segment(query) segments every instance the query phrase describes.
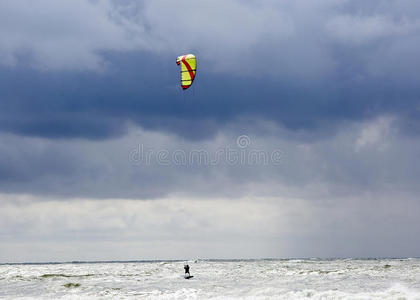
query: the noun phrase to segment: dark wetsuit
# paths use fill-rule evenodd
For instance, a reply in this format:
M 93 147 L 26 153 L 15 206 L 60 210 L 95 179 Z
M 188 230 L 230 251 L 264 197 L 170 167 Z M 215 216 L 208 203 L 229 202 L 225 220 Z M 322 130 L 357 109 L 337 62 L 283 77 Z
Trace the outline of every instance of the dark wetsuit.
M 189 270 L 189 265 L 185 265 L 184 267 L 185 271 L 185 275 L 186 274 L 190 275 Z

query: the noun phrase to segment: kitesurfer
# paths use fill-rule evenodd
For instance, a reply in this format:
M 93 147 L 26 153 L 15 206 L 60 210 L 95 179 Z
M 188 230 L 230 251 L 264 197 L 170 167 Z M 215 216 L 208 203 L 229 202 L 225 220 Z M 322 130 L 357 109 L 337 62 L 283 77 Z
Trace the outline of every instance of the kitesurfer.
M 184 265 L 185 275 L 186 275 L 190 276 L 189 267 L 189 265 L 187 264 Z

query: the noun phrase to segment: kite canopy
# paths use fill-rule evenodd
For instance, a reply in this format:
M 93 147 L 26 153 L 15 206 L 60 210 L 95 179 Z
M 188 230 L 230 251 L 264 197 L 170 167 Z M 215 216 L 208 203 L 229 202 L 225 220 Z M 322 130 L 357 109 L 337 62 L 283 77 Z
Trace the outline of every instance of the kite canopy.
M 193 54 L 186 54 L 188 55 L 183 55 L 178 57 L 176 61 L 178 65 L 181 65 L 181 85 L 184 90 L 189 88 L 192 84 L 195 78 L 197 65 L 196 58 Z

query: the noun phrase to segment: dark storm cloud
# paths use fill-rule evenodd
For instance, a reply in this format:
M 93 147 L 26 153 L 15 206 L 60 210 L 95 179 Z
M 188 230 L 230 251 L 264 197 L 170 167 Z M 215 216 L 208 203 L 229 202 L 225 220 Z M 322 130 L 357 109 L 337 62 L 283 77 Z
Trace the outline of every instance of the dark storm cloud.
M 405 116 L 411 120 L 417 120 L 419 113 L 418 106 L 417 87 L 410 88 L 384 85 L 380 80 L 373 80 L 367 83 L 349 84 L 339 78 L 332 84 L 324 83 L 316 86 L 294 83 L 286 84 L 278 81 L 253 78 L 236 78 L 227 74 L 221 76 L 201 71 L 198 76 L 196 87 L 184 94 L 178 89 L 178 72 L 172 59 L 163 59 L 145 54 L 139 55 L 125 54 L 123 59 L 114 60 L 109 56 L 110 61 L 116 62 L 115 69 L 105 74 L 51 72 L 47 73 L 24 69 L 2 70 L 0 74 L 1 84 L 1 130 L 19 134 L 62 138 L 69 137 L 103 138 L 123 134 L 127 121 L 132 121 L 145 128 L 170 131 L 189 138 L 206 138 L 214 134 L 228 122 L 246 116 L 273 120 L 279 124 L 291 129 L 303 129 L 318 132 L 327 131 L 330 135 L 330 127 L 343 121 L 363 119 L 385 113 L 391 113 Z M 205 70 L 205 60 L 200 66 Z
M 417 132 L 420 77 L 415 66 L 420 54 L 420 19 L 410 5 L 419 5 L 410 0 L 397 4 L 387 1 L 360 2 L 356 1 L 327 1 L 322 4 L 293 1 L 276 4 L 267 1 L 261 6 L 251 2 L 227 1 L 216 22 L 210 16 L 216 4 L 182 1 L 176 4 L 158 1 L 103 4 L 85 1 L 70 7 L 56 5 L 44 0 L 29 17 L 30 27 L 14 18 L 3 18 L 1 56 L 4 67 L 0 68 L 1 130 L 24 135 L 63 137 L 105 138 L 123 134 L 128 120 L 134 122 L 145 128 L 169 131 L 188 138 L 198 139 L 211 137 L 228 122 L 246 116 L 272 120 L 287 128 L 311 130 L 320 135 L 344 121 L 365 119 L 388 113 L 404 116 L 407 120 L 403 127 L 412 132 Z M 182 51 L 196 51 L 199 57 L 198 77 L 193 91 L 188 91 L 184 97 L 178 87 L 178 70 L 173 59 Z M 27 8 L 21 0 L 14 4 L 4 4 L 3 14 L 27 15 Z M 79 22 L 87 26 L 68 27 L 73 21 L 59 18 L 66 10 L 72 10 Z M 193 17 L 187 20 L 179 16 L 187 6 Z M 42 13 L 43 6 L 50 5 L 53 15 Z M 109 32 L 95 25 L 95 20 L 102 23 Z
M 0 5 L 1 42 L 0 47 L 0 128 L 4 143 L 0 174 L 4 191 L 100 197 L 126 197 L 155 198 L 175 192 L 239 195 L 246 194 L 248 183 L 269 185 L 259 190 L 269 191 L 279 181 L 298 188 L 318 182 L 337 193 L 350 193 L 354 190 L 379 189 L 391 180 L 413 188 L 412 178 L 418 178 L 417 165 L 408 163 L 416 156 L 416 146 L 411 152 L 397 145 L 406 135 L 412 137 L 419 133 L 420 77 L 417 67 L 420 25 L 419 17 L 406 2 L 373 1 L 368 4 L 354 1 L 325 1 L 321 3 L 302 1 L 263 2 L 261 6 L 253 2 L 223 1 L 223 11 L 217 9 L 217 2 L 179 1 L 112 2 L 78 1 L 61 5 L 57 2 L 44 0 L 31 12 L 23 0 Z M 200 149 L 209 150 L 208 142 L 223 147 L 243 134 L 262 138 L 260 150 L 286 144 L 287 163 L 281 168 L 230 167 L 225 165 L 210 168 L 194 165 L 187 168 L 151 165 L 138 168 L 126 159 L 133 147 L 140 143 L 160 149 L 189 149 L 195 145 Z M 183 93 L 179 86 L 179 71 L 174 58 L 185 51 L 192 51 L 199 56 L 198 78 L 191 89 Z M 383 141 L 379 137 L 385 134 L 388 127 L 397 132 L 389 150 L 380 154 L 361 151 Z M 132 133 L 133 124 L 155 134 L 152 138 L 119 142 Z M 11 15 L 26 17 L 26 22 L 21 21 Z M 231 139 L 217 143 L 220 136 Z M 186 8 L 192 18 L 184 18 Z M 43 7 L 49 7 L 50 14 L 43 11 Z M 78 26 L 71 26 L 76 19 Z M 155 146 L 162 139 L 165 143 Z
M 365 194 L 404 191 L 409 194 L 418 192 L 419 165 L 416 159 L 420 150 L 418 141 L 400 135 L 395 125 L 397 119 L 382 117 L 373 121 L 350 125 L 340 131 L 336 136 L 308 142 L 307 137 L 290 139 L 294 131 L 280 130 L 273 122 L 266 125 L 253 121 L 260 128 L 265 128 L 263 135 L 257 128 L 252 135 L 247 121 L 233 123 L 211 140 L 190 141 L 160 132 L 154 132 L 130 129 L 130 133 L 120 138 L 95 140 L 77 139 L 50 139 L 1 134 L 0 187 L 3 192 L 64 196 L 104 198 L 114 197 L 123 198 L 152 199 L 178 194 L 201 198 L 222 197 L 236 198 L 252 195 L 300 197 L 304 199 L 327 199 Z M 239 161 L 235 156 L 227 157 L 228 150 L 237 155 L 243 152 L 245 156 L 252 151 L 266 155 L 256 162 L 245 157 Z M 239 148 L 236 133 L 246 129 L 249 135 L 250 145 L 246 148 Z M 279 160 L 274 160 L 272 154 L 280 150 Z M 176 153 L 184 155 L 185 161 L 180 160 Z M 205 156 L 198 160 L 197 154 Z M 221 150 L 225 152 L 218 156 Z
M 418 228 L 420 161 L 420 71 L 420 2 L 416 0 L 237 1 L 233 0 L 68 1 L 36 0 L 0 1 L 0 236 L 3 240 L 1 261 L 16 257 L 27 260 L 50 256 L 58 249 L 73 259 L 75 252 L 62 243 L 64 236 L 96 243 L 81 245 L 78 249 L 93 249 L 91 260 L 100 257 L 104 247 L 96 242 L 106 237 L 123 259 L 125 249 L 146 249 L 151 257 L 173 255 L 174 240 L 189 248 L 196 246 L 191 255 L 244 253 L 248 256 L 341 256 L 414 255 L 418 246 L 414 228 Z M 178 164 L 173 153 L 205 153 L 212 159 L 220 149 L 268 154 L 280 150 L 280 163 L 231 163 L 225 159 L 215 164 L 197 162 Z M 179 54 L 194 52 L 199 58 L 197 79 L 192 88 L 183 93 L 179 86 L 179 72 L 175 59 Z M 242 149 L 236 140 L 244 134 L 249 140 L 248 146 Z M 140 153 L 142 148 L 153 153 L 150 163 Z M 150 239 L 166 245 L 151 246 L 143 243 Z M 157 157 L 160 152 L 170 157 L 162 163 Z M 141 241 L 135 248 L 130 241 Z M 51 242 L 46 252 L 44 241 Z M 123 198 L 155 201 L 133 201 Z

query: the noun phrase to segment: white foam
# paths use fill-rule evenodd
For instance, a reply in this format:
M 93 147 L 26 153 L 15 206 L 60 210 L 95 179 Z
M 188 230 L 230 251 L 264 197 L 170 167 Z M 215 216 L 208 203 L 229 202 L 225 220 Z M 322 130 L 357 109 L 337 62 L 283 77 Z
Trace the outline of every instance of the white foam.
M 39 299 L 87 299 L 102 298 L 177 299 L 346 299 L 420 299 L 420 259 L 400 260 L 331 260 L 327 261 L 317 260 L 299 260 L 259 261 L 215 261 L 211 262 L 203 260 L 196 264 L 190 264 L 190 273 L 195 277 L 187 281 L 183 277 L 183 262 L 177 262 L 68 264 L 52 265 L 0 265 L 0 298 Z

